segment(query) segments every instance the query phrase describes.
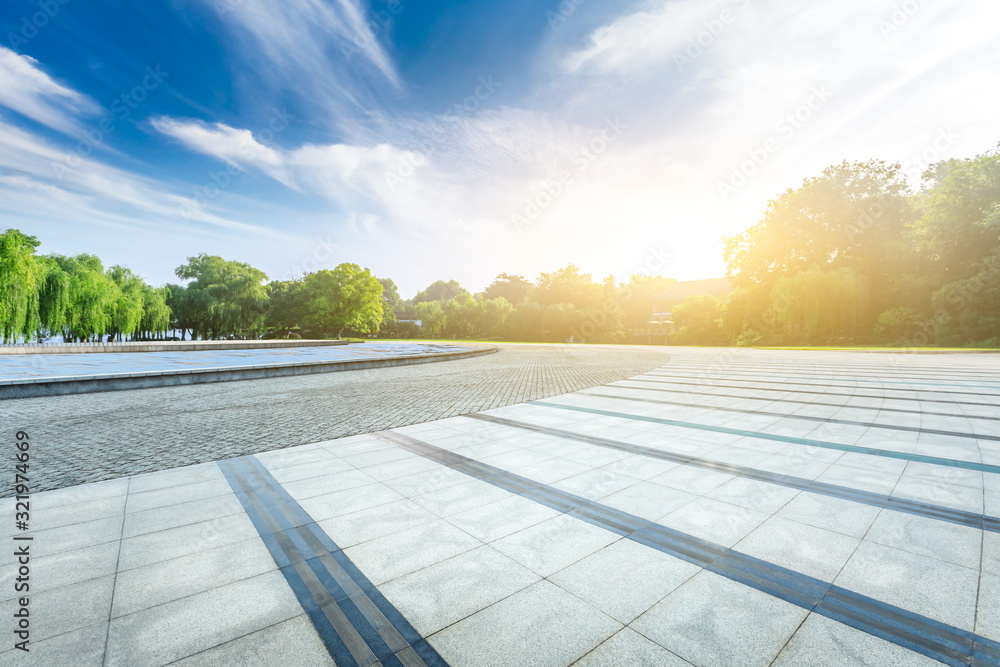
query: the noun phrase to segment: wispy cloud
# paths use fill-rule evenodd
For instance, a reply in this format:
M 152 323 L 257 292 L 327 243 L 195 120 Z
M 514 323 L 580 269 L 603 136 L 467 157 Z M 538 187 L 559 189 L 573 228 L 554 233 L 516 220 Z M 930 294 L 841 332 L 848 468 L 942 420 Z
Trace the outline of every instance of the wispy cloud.
M 112 219 L 129 218 L 143 224 L 150 222 L 150 214 L 162 223 L 185 226 L 181 211 L 196 210 L 190 222 L 233 232 L 294 240 L 295 236 L 284 231 L 251 224 L 199 210 L 190 198 L 177 194 L 157 182 L 56 147 L 26 131 L 0 121 L 0 174 L 5 174 L 7 186 L 18 182 L 32 185 L 18 196 L 6 197 L 0 202 L 0 209 L 15 210 L 18 199 L 35 197 L 40 193 L 59 193 L 59 199 L 75 198 L 79 201 L 87 201 L 91 210 L 104 212 Z M 65 216 L 76 215 L 72 209 L 62 211 Z
M 96 113 L 101 107 L 87 97 L 57 82 L 42 70 L 37 60 L 0 46 L 0 104 L 34 121 L 67 134 L 76 135 L 80 130 L 79 116 Z
M 349 122 L 361 108 L 371 109 L 371 88 L 381 82 L 395 88 L 400 87 L 400 79 L 394 64 L 370 26 L 381 25 L 373 20 L 364 3 L 354 0 L 227 0 L 202 0 L 208 7 L 225 9 L 220 14 L 223 23 L 231 28 L 237 42 L 242 65 L 253 64 L 260 78 L 276 88 L 289 90 L 329 112 L 334 112 L 333 122 Z

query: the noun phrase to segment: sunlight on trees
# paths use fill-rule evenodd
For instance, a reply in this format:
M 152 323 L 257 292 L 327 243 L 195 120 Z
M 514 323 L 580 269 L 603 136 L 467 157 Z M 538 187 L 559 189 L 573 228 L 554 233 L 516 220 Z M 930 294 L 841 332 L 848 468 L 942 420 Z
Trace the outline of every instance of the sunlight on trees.
M 703 345 L 822 344 L 974 345 L 1000 347 L 1000 150 L 965 159 L 950 159 L 927 168 L 919 191 L 912 192 L 898 165 L 875 160 L 836 164 L 772 199 L 760 221 L 723 241 L 728 276 L 736 291 L 726 296 L 694 295 L 672 308 L 670 343 Z M 182 338 L 331 337 L 343 336 L 480 338 L 559 342 L 620 342 L 649 325 L 659 296 L 667 293 L 674 281 L 662 276 L 635 275 L 620 284 L 611 276 L 599 281 L 572 264 L 538 275 L 534 283 L 520 275 L 501 273 L 481 294 L 473 295 L 454 280 L 434 282 L 410 300 L 403 301 L 392 278 L 378 278 L 356 264 L 345 263 L 292 280 L 269 282 L 265 273 L 247 264 L 205 254 L 190 257 L 175 273 L 185 283 L 154 287 L 123 265 L 106 269 L 95 255 L 36 255 L 39 241 L 13 228 L 0 233 L 0 335 L 5 342 L 61 337 L 68 341 L 162 337 L 172 329 Z

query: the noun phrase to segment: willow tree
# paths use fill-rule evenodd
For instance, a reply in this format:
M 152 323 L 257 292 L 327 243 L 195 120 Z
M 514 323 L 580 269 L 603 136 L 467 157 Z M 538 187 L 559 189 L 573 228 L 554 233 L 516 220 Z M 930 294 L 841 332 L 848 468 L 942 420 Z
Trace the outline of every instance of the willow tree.
M 21 337 L 29 338 L 38 329 L 38 311 L 37 290 L 40 274 L 40 268 L 34 253 L 39 244 L 36 238 L 26 235 L 15 229 L 7 229 L 0 236 L 0 334 L 5 342 L 12 342 Z
M 81 254 L 71 257 L 56 255 L 49 256 L 69 275 L 69 305 L 67 309 L 63 333 L 66 340 L 85 341 L 95 339 L 108 331 L 111 326 L 115 309 L 119 296 L 119 289 L 115 282 L 105 274 L 101 260 L 93 255 Z
M 110 331 L 117 339 L 134 334 L 139 329 L 143 316 L 145 296 L 144 291 L 146 286 L 143 279 L 126 267 L 117 265 L 107 269 L 106 276 L 117 286 L 117 292 L 110 319 Z
M 170 293 L 167 287 L 158 288 L 143 284 L 143 314 L 138 329 L 146 335 L 163 334 L 169 329 L 171 321 L 171 310 L 167 303 Z
M 807 271 L 779 280 L 771 294 L 773 309 L 787 326 L 786 330 L 792 337 L 812 341 L 817 338 L 858 333 L 859 328 L 869 315 L 870 293 L 867 280 L 851 269 L 845 268 L 828 271 L 815 267 Z
M 265 273 L 245 263 L 230 261 L 203 253 L 195 257 L 189 257 L 187 263 L 177 268 L 175 272 L 178 277 L 192 281 L 185 286 L 185 310 L 194 330 L 203 337 L 218 337 L 224 335 L 252 336 L 262 330 L 268 303 L 268 294 L 264 283 L 268 279 Z
M 40 340 L 43 331 L 50 336 L 62 331 L 67 322 L 67 316 L 70 309 L 70 275 L 52 258 L 43 256 L 38 258 L 42 273 L 38 288 L 38 301 L 40 328 L 39 335 Z

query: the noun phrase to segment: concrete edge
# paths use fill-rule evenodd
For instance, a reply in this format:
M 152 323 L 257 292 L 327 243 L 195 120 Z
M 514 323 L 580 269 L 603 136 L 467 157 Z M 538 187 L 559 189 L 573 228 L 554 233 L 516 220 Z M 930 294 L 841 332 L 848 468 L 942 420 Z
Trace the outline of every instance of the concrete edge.
M 77 344 L 53 345 L 30 345 L 0 346 L 0 356 L 14 356 L 38 354 L 129 353 L 184 351 L 202 351 L 291 348 L 298 347 L 322 347 L 348 345 L 350 341 L 342 340 L 277 339 L 268 340 L 224 341 L 173 341 L 129 343 Z
M 0 385 L 0 399 L 28 398 L 78 394 L 244 380 L 400 366 L 462 359 L 488 355 L 500 351 L 496 346 L 481 346 L 458 352 L 450 352 L 403 357 L 346 361 L 324 361 L 277 365 L 235 367 L 231 368 L 187 370 L 140 374 L 126 374 L 102 376 L 79 376 Z

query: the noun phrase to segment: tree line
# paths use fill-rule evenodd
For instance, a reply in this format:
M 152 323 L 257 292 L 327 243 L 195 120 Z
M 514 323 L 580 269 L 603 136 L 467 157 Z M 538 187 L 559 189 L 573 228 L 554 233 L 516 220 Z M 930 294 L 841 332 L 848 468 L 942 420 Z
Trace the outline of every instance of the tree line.
M 762 219 L 743 232 L 723 239 L 727 276 L 736 290 L 727 296 L 695 295 L 672 309 L 670 343 L 708 345 L 891 344 L 1000 347 L 1000 150 L 941 162 L 926 169 L 919 189 L 912 190 L 899 165 L 875 160 L 834 165 L 770 201 Z M 501 274 L 482 292 L 474 295 L 453 280 L 434 282 L 410 300 L 402 300 L 394 283 L 350 262 L 288 281 L 270 281 L 265 273 L 248 264 L 203 254 L 191 257 L 174 272 L 183 283 L 153 287 L 123 265 L 106 268 L 95 255 L 37 255 L 38 239 L 11 228 L 0 234 L 0 335 L 5 342 L 61 337 L 68 341 L 164 339 L 171 330 L 184 338 L 326 338 L 346 335 L 391 338 L 485 338 L 530 341 L 626 342 L 628 332 L 647 329 L 657 300 L 675 281 L 641 273 L 619 283 L 611 276 L 599 281 L 572 264 L 529 280 L 520 275 Z
M 911 188 L 899 165 L 875 160 L 834 165 L 770 201 L 763 219 L 742 233 L 724 239 L 727 275 L 737 290 L 726 297 L 694 296 L 672 311 L 675 328 L 671 341 L 680 344 L 796 345 L 869 344 L 1000 347 L 1000 151 L 994 150 L 970 158 L 944 160 L 925 169 L 919 188 Z
M 93 341 L 104 335 L 117 340 L 160 334 L 168 330 L 170 319 L 167 290 L 149 285 L 139 276 L 126 267 L 116 265 L 105 270 L 100 259 L 94 255 L 82 254 L 71 257 L 55 254 L 40 256 L 34 254 L 39 240 L 14 229 L 9 229 L 0 234 L 0 339 L 7 343 L 23 340 L 39 340 L 58 335 L 68 342 Z

